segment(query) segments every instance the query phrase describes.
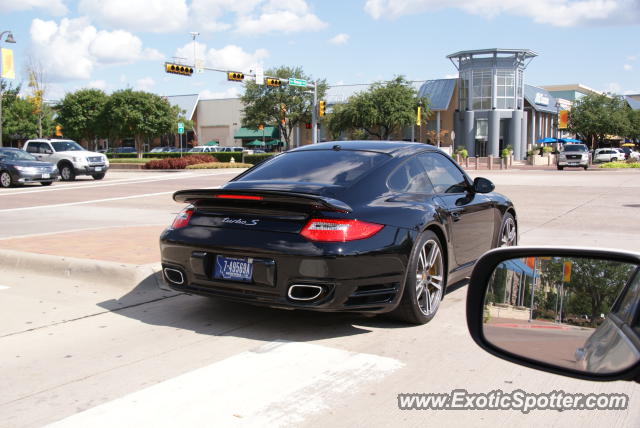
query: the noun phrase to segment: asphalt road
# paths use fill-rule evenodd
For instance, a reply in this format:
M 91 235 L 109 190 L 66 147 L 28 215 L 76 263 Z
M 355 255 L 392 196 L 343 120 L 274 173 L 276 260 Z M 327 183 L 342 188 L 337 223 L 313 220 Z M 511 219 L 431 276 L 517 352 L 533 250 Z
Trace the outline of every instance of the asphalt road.
M 465 286 L 447 295 L 436 318 L 426 326 L 408 327 L 383 318 L 273 310 L 160 291 L 151 280 L 128 288 L 116 283 L 101 285 L 21 271 L 0 270 L 0 427 L 34 427 L 54 423 L 58 427 L 327 426 L 501 426 L 634 426 L 640 418 L 640 387 L 629 382 L 593 383 L 541 373 L 499 360 L 480 350 L 470 339 L 465 325 Z M 636 221 L 639 207 L 640 171 L 481 171 L 496 184 L 496 190 L 512 198 L 518 210 L 522 244 L 583 245 L 638 250 L 640 223 Z M 189 173 L 114 173 L 101 182 L 56 183 L 50 188 L 23 188 L 0 192 L 0 238 L 56 232 L 113 227 L 124 222 L 137 225 L 166 225 L 180 207 L 169 198 L 173 191 L 189 187 L 216 187 L 232 176 L 229 172 Z M 521 411 L 398 410 L 398 393 L 448 393 L 456 388 L 484 394 L 499 388 L 507 392 L 521 389 L 534 394 L 559 390 L 572 393 L 626 393 L 632 398 L 626 411 Z

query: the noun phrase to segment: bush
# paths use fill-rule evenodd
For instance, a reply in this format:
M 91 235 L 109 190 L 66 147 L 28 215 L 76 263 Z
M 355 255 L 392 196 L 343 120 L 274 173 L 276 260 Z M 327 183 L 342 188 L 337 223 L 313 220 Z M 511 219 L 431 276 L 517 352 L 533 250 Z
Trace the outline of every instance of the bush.
M 550 146 L 545 146 L 542 149 L 544 154 L 545 153 L 549 153 L 553 152 L 554 149 Z
M 507 159 L 505 158 L 509 158 L 510 154 L 510 152 L 508 148 L 504 148 L 501 152 L 501 157 Z
M 249 155 L 245 154 L 244 159 L 244 163 L 254 165 L 259 163 L 277 154 L 275 153 L 257 153 L 259 154 L 255 154 Z
M 191 155 L 180 158 L 172 158 L 156 160 L 151 160 L 144 165 L 144 169 L 184 169 L 190 165 L 219 162 L 216 158 L 210 155 L 199 154 L 197 155 Z
M 242 163 L 215 162 L 213 163 L 204 163 L 192 165 L 187 166 L 186 169 L 215 169 L 236 168 L 249 168 L 253 166 L 252 164 Z
M 455 153 L 460 155 L 462 159 L 466 159 L 468 156 L 468 152 L 466 148 L 465 148 L 460 147 L 456 149 Z

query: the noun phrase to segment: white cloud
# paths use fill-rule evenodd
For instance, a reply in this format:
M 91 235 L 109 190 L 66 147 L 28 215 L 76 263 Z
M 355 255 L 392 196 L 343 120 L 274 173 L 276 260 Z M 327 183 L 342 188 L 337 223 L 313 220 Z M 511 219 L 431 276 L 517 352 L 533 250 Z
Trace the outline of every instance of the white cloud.
M 89 17 L 95 22 L 115 28 L 138 32 L 142 31 L 162 33 L 180 31 L 187 29 L 189 10 L 185 0 L 155 0 L 151 1 L 145 0 L 80 0 L 78 7 L 79 11 Z
M 633 69 L 633 66 L 629 64 L 624 64 L 623 68 L 625 71 L 629 71 Z
M 636 25 L 640 18 L 640 5 L 637 0 L 512 0 L 508 1 L 498 0 L 367 0 L 364 8 L 366 12 L 375 19 L 379 19 L 383 17 L 396 18 L 404 15 L 452 8 L 459 9 L 471 14 L 492 17 L 505 13 L 513 15 L 529 17 L 538 23 L 564 27 L 592 24 L 631 25 Z
M 638 57 L 634 55 L 629 55 L 631 56 L 627 56 L 627 60 L 631 61 L 635 61 L 639 58 Z
M 334 37 L 329 40 L 330 43 L 338 45 L 345 44 L 347 43 L 350 37 L 348 34 L 344 33 L 340 33 Z
M 240 97 L 242 92 L 240 87 L 236 86 L 231 87 L 224 91 L 213 91 L 206 89 L 200 92 L 199 95 L 201 99 L 217 99 L 236 98 Z
M 445 74 L 444 78 L 447 79 L 452 79 L 457 78 L 460 76 L 456 73 L 452 74 Z
M 193 0 L 191 4 L 190 13 L 190 20 L 197 23 L 197 29 L 211 32 L 228 30 L 232 25 L 222 21 L 229 12 L 241 15 L 245 15 L 251 13 L 263 0 Z
M 96 80 L 88 82 L 85 86 L 86 88 L 95 89 L 106 90 L 108 85 L 106 81 L 104 80 Z
M 164 56 L 154 49 L 143 49 L 142 44 L 139 38 L 125 31 L 119 30 L 111 32 L 103 30 L 99 31 L 84 18 L 72 19 L 63 18 L 59 24 L 53 21 L 33 20 L 30 29 L 33 53 L 36 58 L 48 65 L 47 70 L 51 77 L 56 80 L 89 79 L 95 67 L 101 65 L 133 63 L 141 59 L 158 59 Z
M 315 14 L 311 13 L 310 9 L 305 0 L 270 0 L 262 4 L 259 12 L 239 14 L 235 26 L 236 32 L 244 34 L 262 34 L 272 32 L 279 32 L 288 33 L 304 31 L 316 31 L 326 27 L 327 24 L 318 18 Z
M 622 87 L 619 83 L 615 82 L 609 82 L 611 83 L 607 83 L 605 87 L 604 92 L 615 94 L 620 94 L 622 91 Z
M 262 64 L 263 60 L 269 56 L 269 52 L 264 49 L 257 49 L 254 53 L 246 52 L 241 48 L 235 45 L 228 45 L 220 49 L 209 48 L 208 50 L 206 45 L 196 42 L 198 60 L 204 59 L 204 64 L 206 67 L 247 72 L 256 64 Z M 193 43 L 187 43 L 182 47 L 177 49 L 175 56 L 184 59 L 187 64 L 193 64 Z
M 0 13 L 7 13 L 24 11 L 28 11 L 34 9 L 45 9 L 50 14 L 56 16 L 61 16 L 67 14 L 69 10 L 64 4 L 62 0 L 5 0 L 0 3 Z
M 156 82 L 153 78 L 149 77 L 143 77 L 145 78 L 138 79 L 136 82 L 135 88 L 138 90 L 145 91 L 149 92 L 154 87 Z

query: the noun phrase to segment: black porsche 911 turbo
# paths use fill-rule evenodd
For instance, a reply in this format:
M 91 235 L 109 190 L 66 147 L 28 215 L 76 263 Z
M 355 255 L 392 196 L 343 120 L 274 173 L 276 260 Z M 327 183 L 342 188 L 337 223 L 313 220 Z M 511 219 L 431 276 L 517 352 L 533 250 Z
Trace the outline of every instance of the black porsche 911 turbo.
M 274 307 L 318 310 L 381 313 L 393 311 L 393 315 L 410 323 L 424 324 L 434 317 L 448 285 L 468 277 L 475 262 L 485 251 L 495 247 L 517 245 L 517 216 L 511 200 L 493 191 L 495 185 L 483 178 L 471 179 L 447 154 L 435 147 L 420 143 L 356 141 L 338 141 L 305 146 L 283 153 L 253 167 L 233 179 L 219 189 L 182 190 L 174 194 L 175 201 L 189 204 L 162 234 L 160 241 L 164 280 L 174 290 Z

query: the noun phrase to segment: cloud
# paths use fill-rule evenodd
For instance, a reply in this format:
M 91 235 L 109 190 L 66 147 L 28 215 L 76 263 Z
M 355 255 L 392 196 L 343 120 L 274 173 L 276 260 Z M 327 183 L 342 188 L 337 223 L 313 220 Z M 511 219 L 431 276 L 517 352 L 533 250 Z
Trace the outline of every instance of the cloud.
M 106 81 L 104 80 L 96 80 L 88 82 L 85 86 L 86 88 L 95 89 L 106 90 L 108 85 Z
M 190 20 L 196 23 L 196 29 L 212 32 L 219 31 L 225 31 L 231 28 L 231 24 L 222 20 L 227 17 L 229 12 L 237 15 L 245 15 L 251 13 L 263 0 L 193 0 L 191 4 L 190 12 Z
M 200 99 L 217 99 L 236 98 L 240 97 L 242 92 L 240 87 L 235 86 L 231 87 L 224 91 L 213 91 L 206 89 L 199 93 Z
M 459 77 L 458 73 L 455 73 L 451 74 L 445 74 L 444 79 L 457 79 Z
M 154 79 L 150 77 L 143 77 L 145 78 L 138 79 L 136 82 L 135 88 L 138 90 L 149 92 L 153 87 L 156 83 Z
M 70 11 L 68 9 L 61 0 L 5 0 L 0 3 L 0 13 L 7 14 L 13 12 L 29 11 L 33 9 L 45 9 L 50 14 L 54 16 L 61 16 L 66 14 Z
M 162 33 L 183 31 L 187 28 L 189 11 L 185 0 L 155 0 L 151 1 L 145 0 L 79 0 L 78 9 L 82 14 L 90 17 L 92 21 L 112 28 L 123 29 L 136 32 L 140 31 Z
M 634 55 L 629 55 L 631 56 L 627 56 L 627 60 L 631 61 L 635 61 L 639 58 L 638 57 Z
M 236 21 L 236 32 L 244 34 L 261 34 L 273 32 L 291 33 L 305 31 L 316 31 L 325 28 L 327 24 L 318 18 L 315 14 L 311 13 L 310 9 L 305 0 L 270 0 L 262 4 L 259 13 L 240 13 Z
M 252 53 L 244 51 L 241 47 L 234 45 L 228 45 L 220 49 L 209 48 L 204 44 L 196 42 L 198 60 L 203 60 L 206 67 L 245 72 L 248 72 L 255 64 L 262 64 L 263 60 L 269 56 L 269 52 L 265 49 L 258 49 Z M 183 59 L 188 64 L 193 64 L 193 43 L 191 42 L 176 50 L 175 56 Z
M 629 64 L 624 64 L 623 68 L 625 71 L 629 71 L 633 69 L 633 66 Z
M 329 40 L 330 43 L 338 45 L 346 44 L 348 41 L 350 37 L 348 34 L 344 33 L 340 33 L 334 37 Z
M 143 49 L 141 40 L 130 33 L 120 30 L 110 32 L 103 30 L 99 31 L 84 18 L 72 19 L 63 18 L 59 24 L 53 21 L 33 20 L 30 29 L 32 48 L 34 56 L 44 64 L 47 64 L 47 71 L 52 79 L 59 80 L 89 79 L 96 66 L 133 63 L 142 59 L 156 59 L 165 57 L 153 49 Z
M 609 82 L 611 83 L 607 83 L 603 92 L 615 94 L 620 94 L 622 91 L 622 87 L 619 83 L 615 82 Z
M 583 25 L 636 25 L 640 18 L 640 3 L 636 0 L 512 0 L 508 1 L 498 0 L 367 0 L 364 8 L 366 12 L 375 19 L 379 19 L 383 17 L 396 18 L 404 15 L 435 11 L 453 8 L 472 14 L 490 18 L 504 13 L 512 15 L 529 17 L 537 23 L 563 27 L 569 27 Z

